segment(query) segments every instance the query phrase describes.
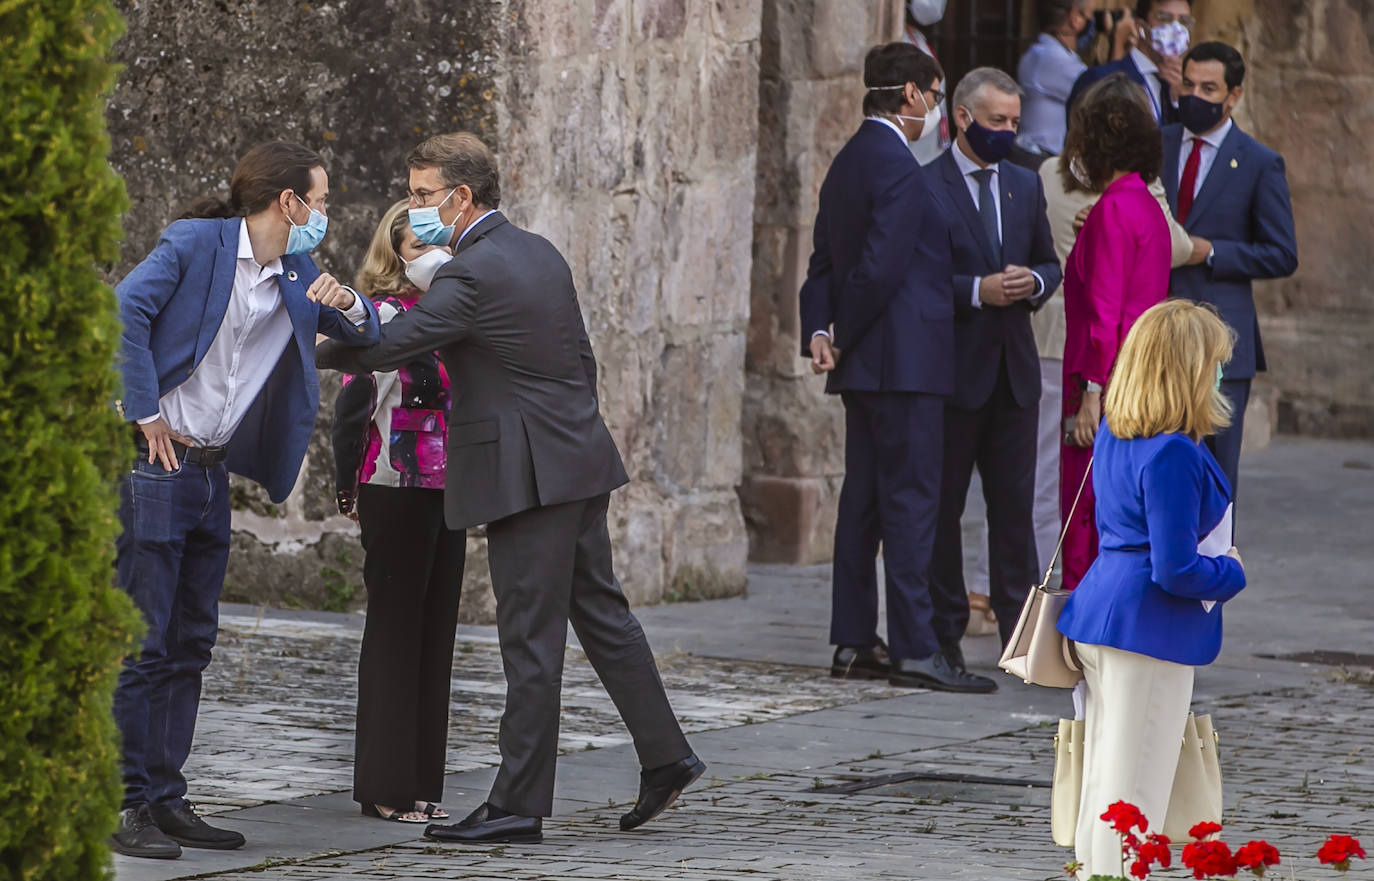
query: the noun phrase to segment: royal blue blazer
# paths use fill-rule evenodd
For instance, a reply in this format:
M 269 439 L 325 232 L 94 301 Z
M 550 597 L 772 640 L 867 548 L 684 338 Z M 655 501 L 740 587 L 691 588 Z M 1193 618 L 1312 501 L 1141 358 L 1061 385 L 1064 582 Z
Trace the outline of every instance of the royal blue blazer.
M 1059 631 L 1076 642 L 1111 647 L 1181 664 L 1206 665 L 1219 654 L 1222 638 L 1222 605 L 1246 586 L 1241 564 L 1231 557 L 1201 557 L 1196 550 L 1200 540 L 1219 524 L 1231 499 L 1231 487 L 1207 446 L 1177 432 L 1133 440 L 1119 440 L 1104 424 L 1095 439 L 1093 475 L 1100 554 L 1068 600 L 1059 619 Z M 1203 599 L 1219 603 L 1209 612 L 1200 604 Z
M 124 382 L 123 407 L 125 418 L 134 421 L 158 414 L 160 397 L 187 380 L 204 357 L 225 316 L 233 286 L 242 218 L 179 220 L 166 227 L 155 249 L 115 287 L 123 325 L 120 365 Z M 231 439 L 226 460 L 227 469 L 262 484 L 273 502 L 283 502 L 294 486 L 311 437 L 319 401 L 319 384 L 314 365 L 315 334 L 319 332 L 360 347 L 378 343 L 381 329 L 375 306 L 365 297 L 358 297 L 368 310 L 368 321 L 356 327 L 337 310 L 308 300 L 305 293 L 320 271 L 307 255 L 282 256 L 283 273 L 277 283 L 293 327 L 294 345 L 288 345 L 269 379 Z

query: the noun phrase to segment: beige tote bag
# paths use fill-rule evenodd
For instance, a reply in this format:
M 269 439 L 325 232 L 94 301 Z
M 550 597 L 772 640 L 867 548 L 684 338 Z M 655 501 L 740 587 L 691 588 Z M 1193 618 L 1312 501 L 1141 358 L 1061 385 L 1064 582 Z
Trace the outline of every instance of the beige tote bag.
M 1197 823 L 1207 821 L 1220 823 L 1222 818 L 1222 784 L 1218 750 L 1219 737 L 1214 729 L 1210 715 L 1195 716 L 1190 713 L 1184 730 L 1179 763 L 1176 771 L 1163 831 L 1174 843 L 1185 843 L 1190 840 L 1188 832 Z M 1054 843 L 1064 847 L 1074 847 L 1082 788 L 1084 722 L 1061 718 L 1055 740 L 1055 762 L 1051 795 L 1051 830 Z

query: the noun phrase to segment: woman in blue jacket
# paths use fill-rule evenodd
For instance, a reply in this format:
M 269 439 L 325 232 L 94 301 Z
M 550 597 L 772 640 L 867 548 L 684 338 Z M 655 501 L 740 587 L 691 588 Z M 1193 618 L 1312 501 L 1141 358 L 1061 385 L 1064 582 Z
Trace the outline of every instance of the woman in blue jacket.
M 1231 486 L 1202 440 L 1229 424 L 1230 406 L 1219 390 L 1221 366 L 1230 358 L 1234 336 L 1213 310 L 1177 299 L 1151 307 L 1134 325 L 1121 349 L 1105 401 L 1106 418 L 1095 439 L 1093 472 L 1100 554 L 1065 605 L 1058 629 L 1075 643 L 1084 670 L 1086 687 L 1083 787 L 1076 836 L 1076 856 L 1087 876 L 1119 868 L 1120 842 L 1115 831 L 1097 818 L 1110 804 L 1122 799 L 1138 806 L 1155 829 L 1163 826 L 1191 699 L 1195 666 L 1210 664 L 1221 650 L 1222 604 L 1246 586 L 1243 566 L 1234 546 L 1223 556 L 1203 556 L 1198 544 L 1216 528 L 1228 529 Z

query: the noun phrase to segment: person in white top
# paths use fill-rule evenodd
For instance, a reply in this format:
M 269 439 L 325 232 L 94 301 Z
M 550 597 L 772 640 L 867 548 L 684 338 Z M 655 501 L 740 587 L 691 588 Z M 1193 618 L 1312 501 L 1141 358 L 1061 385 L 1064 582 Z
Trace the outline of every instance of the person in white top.
M 120 854 L 150 858 L 177 858 L 182 846 L 229 850 L 245 844 L 240 832 L 209 826 L 189 805 L 181 769 L 189 753 L 197 715 L 201 678 L 217 636 L 217 607 L 230 549 L 229 470 L 261 483 L 275 503 L 284 500 L 295 483 L 313 428 L 319 392 L 312 355 L 317 331 L 359 346 L 375 342 L 381 333 L 375 307 L 317 268 L 307 254 L 323 240 L 327 227 L 328 178 L 318 153 L 296 144 L 274 142 L 257 146 L 241 159 L 231 181 L 229 202 L 208 199 L 165 230 L 157 246 L 115 289 L 124 326 L 121 362 L 125 397 L 116 405 L 132 424 L 139 453 L 121 489 L 121 534 L 116 548 L 117 581 L 141 609 L 148 627 L 141 649 L 125 661 L 114 698 L 113 713 L 122 736 L 124 799 L 112 846 Z
M 904 41 L 913 45 L 938 62 L 938 58 L 922 28 L 933 26 L 943 18 L 947 0 L 908 0 L 905 6 L 905 24 Z M 909 145 L 913 155 L 923 165 L 930 163 L 948 148 L 950 141 L 947 107 L 943 98 L 939 103 L 941 110 L 939 121 L 938 135 L 912 140 Z

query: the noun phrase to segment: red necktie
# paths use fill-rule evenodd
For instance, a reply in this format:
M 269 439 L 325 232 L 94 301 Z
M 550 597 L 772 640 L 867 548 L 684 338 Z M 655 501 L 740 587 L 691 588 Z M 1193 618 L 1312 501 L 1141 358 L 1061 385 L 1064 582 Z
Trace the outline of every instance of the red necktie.
M 1204 141 L 1198 137 L 1192 137 L 1192 149 L 1186 162 L 1184 170 L 1179 186 L 1178 199 L 1178 220 L 1181 224 L 1186 221 L 1193 203 L 1200 162 L 1201 151 Z

